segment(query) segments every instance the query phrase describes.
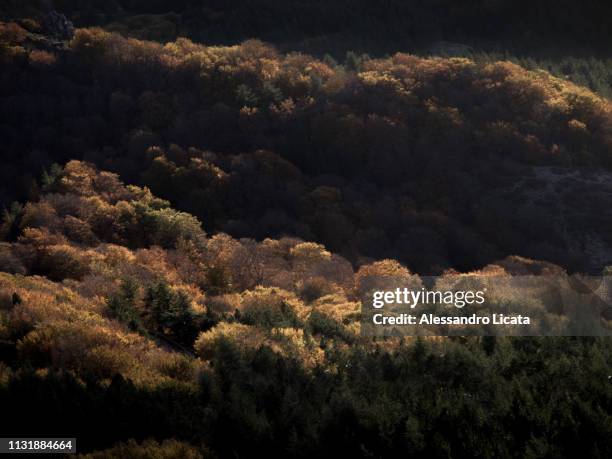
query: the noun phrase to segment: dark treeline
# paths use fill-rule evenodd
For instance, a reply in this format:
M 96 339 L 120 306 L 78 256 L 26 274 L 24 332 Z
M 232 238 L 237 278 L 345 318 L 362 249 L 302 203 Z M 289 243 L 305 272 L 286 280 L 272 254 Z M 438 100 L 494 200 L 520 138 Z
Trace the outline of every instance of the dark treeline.
M 610 359 L 608 342 L 562 339 L 537 340 L 526 338 L 501 343 L 489 356 L 477 342 L 449 345 L 441 357 L 425 342 L 390 353 L 381 351 L 367 354 L 358 349 L 335 352 L 330 358 L 339 364 L 337 374 L 309 373 L 266 348 L 242 356 L 231 344 L 220 344 L 212 363 L 216 372 L 189 389 L 176 384 L 153 388 L 139 387 L 117 375 L 109 385 L 77 382 L 71 374 L 52 372 L 44 377 L 23 370 L 6 386 L 0 386 L 0 401 L 11 416 L 3 421 L 3 432 L 8 436 L 23 433 L 61 436 L 68 432 L 78 437 L 79 452 L 108 448 L 117 441 L 172 438 L 214 451 L 220 457 L 246 457 L 257 451 L 275 457 L 334 457 L 349 455 L 355 457 L 389 457 L 409 454 L 415 457 L 566 457 L 570 456 L 609 457 L 611 451 L 609 419 L 612 396 L 603 358 Z M 185 457 L 178 454 L 158 457 Z
M 1 8 L 11 15 L 26 15 L 39 12 L 49 5 L 66 13 L 81 26 L 102 25 L 125 22 L 126 30 L 150 34 L 148 38 L 171 40 L 180 35 L 208 43 L 232 44 L 250 38 L 258 38 L 280 44 L 291 44 L 326 52 L 343 49 L 357 49 L 376 52 L 393 52 L 418 48 L 439 40 L 449 40 L 525 51 L 537 49 L 554 50 L 584 50 L 588 46 L 590 52 L 606 52 L 612 36 L 612 5 L 596 0 L 579 1 L 565 0 L 526 1 L 452 0 L 340 0 L 336 1 L 310 0 L 289 1 L 277 0 L 232 1 L 222 0 L 116 0 L 92 1 L 66 0 L 22 2 L 18 0 L 10 0 Z M 166 15 L 155 24 L 141 15 Z

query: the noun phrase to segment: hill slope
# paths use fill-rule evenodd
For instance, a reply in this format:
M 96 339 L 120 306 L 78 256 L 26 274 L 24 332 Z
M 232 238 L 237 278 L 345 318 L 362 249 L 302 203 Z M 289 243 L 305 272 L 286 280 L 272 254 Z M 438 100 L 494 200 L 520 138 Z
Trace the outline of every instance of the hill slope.
M 126 180 L 149 186 L 155 193 L 203 219 L 208 231 L 224 231 L 239 237 L 295 236 L 319 241 L 358 264 L 373 258 L 395 257 L 417 272 L 435 273 L 451 267 L 463 270 L 476 268 L 508 255 L 521 255 L 557 262 L 571 269 L 597 272 L 611 260 L 592 258 L 593 246 L 609 254 L 608 174 L 612 163 L 612 104 L 589 91 L 541 71 L 529 71 L 508 62 L 485 63 L 464 59 L 421 58 L 400 53 L 388 59 L 357 60 L 345 67 L 301 54 L 280 55 L 274 48 L 253 40 L 235 47 L 205 47 L 183 39 L 163 45 L 126 38 L 97 29 L 80 29 L 67 50 L 43 51 L 25 40 L 15 25 L 5 27 L 3 82 L 0 91 L 0 122 L 7 164 L 2 172 L 3 202 L 37 196 L 34 177 L 53 162 L 62 164 L 71 159 L 86 159 L 121 174 Z M 577 172 L 605 178 L 601 180 L 568 180 L 562 206 L 535 203 L 521 183 L 545 181 L 541 168 L 557 167 L 560 174 L 571 176 Z M 584 202 L 577 198 L 587 192 L 590 219 L 582 219 Z
M 0 402 L 7 411 L 2 429 L 8 435 L 40 431 L 56 437 L 68 432 L 77 437 L 80 453 L 111 447 L 97 456 L 144 453 L 170 457 L 200 457 L 200 453 L 229 457 L 256 451 L 306 458 L 319 451 L 387 456 L 403 451 L 433 456 L 449 450 L 472 451 L 476 457 L 524 455 L 536 448 L 554 455 L 573 455 L 588 445 L 590 454 L 610 454 L 609 408 L 612 398 L 609 381 L 610 349 L 607 339 L 531 338 L 401 340 L 396 338 L 377 340 L 359 335 L 360 302 L 355 298 L 369 277 L 390 276 L 406 282 L 416 278 L 394 260 L 381 260 L 354 272 L 349 263 L 318 244 L 294 239 L 239 240 L 220 234 L 207 238 L 195 217 L 174 210 L 143 188 L 123 185 L 114 174 L 99 172 L 89 164 L 72 161 L 48 183 L 40 201 L 28 203 L 15 231 L 20 235 L 16 242 L 0 244 Z M 486 269 L 500 276 L 562 270 L 550 265 L 513 257 Z M 557 321 L 548 304 L 530 299 L 529 306 Z M 544 429 L 543 419 L 556 419 Z M 172 439 L 161 443 L 143 440 Z

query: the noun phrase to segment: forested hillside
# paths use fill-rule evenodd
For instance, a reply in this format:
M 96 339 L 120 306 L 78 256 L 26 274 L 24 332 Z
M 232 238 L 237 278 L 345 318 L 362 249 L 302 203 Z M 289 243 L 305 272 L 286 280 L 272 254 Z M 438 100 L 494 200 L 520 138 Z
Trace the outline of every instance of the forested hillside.
M 406 284 L 434 274 L 449 282 L 469 273 L 509 280 L 524 275 L 610 274 L 612 262 L 612 67 L 606 44 L 612 39 L 611 6 L 597 1 L 276 1 L 8 0 L 0 5 L 0 360 L 0 437 L 77 436 L 78 452 L 92 458 L 305 457 L 610 457 L 612 453 L 612 353 L 609 339 L 596 337 L 368 337 L 361 331 L 362 299 L 369 280 L 382 277 Z M 527 310 L 552 325 L 563 322 L 558 297 L 526 298 L 510 290 L 493 305 Z
M 585 89 L 541 71 L 529 71 L 508 62 L 489 63 L 457 58 L 420 58 L 399 53 L 388 59 L 357 60 L 344 67 L 301 54 L 280 54 L 272 47 L 253 40 L 234 47 L 206 47 L 184 39 L 163 45 L 129 39 L 97 29 L 80 29 L 66 50 L 46 51 L 15 23 L 4 26 L 4 67 L 0 98 L 6 167 L 2 168 L 4 204 L 37 197 L 36 176 L 71 159 L 85 159 L 120 174 L 127 181 L 145 185 L 172 204 L 201 218 L 208 231 L 223 231 L 238 237 L 294 236 L 319 241 L 356 263 L 374 258 L 396 258 L 418 273 L 437 273 L 449 268 L 472 269 L 512 254 L 550 260 L 574 270 L 599 271 L 610 259 L 608 200 L 612 159 L 611 103 Z M 531 200 L 529 190 L 549 187 L 550 167 L 563 180 L 563 193 Z M 591 256 L 596 249 L 604 255 L 597 261 Z M 571 178 L 579 167 L 583 176 Z
M 73 160 L 47 184 L 39 201 L 27 204 L 17 228 L 18 241 L 0 246 L 0 402 L 10 415 L 3 420 L 2 431 L 8 436 L 43 430 L 49 436 L 70 432 L 79 438 L 79 451 L 108 448 L 119 442 L 133 442 L 112 448 L 107 454 L 158 454 L 162 457 L 247 456 L 254 450 L 305 458 L 317 453 L 386 456 L 407 452 L 426 456 L 469 450 L 472 457 L 575 455 L 589 445 L 588 454 L 603 457 L 610 455 L 609 412 L 612 396 L 609 379 L 610 348 L 606 339 L 504 338 L 472 338 L 417 341 L 396 338 L 376 341 L 359 335 L 359 289 L 372 277 L 384 275 L 407 281 L 414 276 L 394 260 L 381 260 L 354 271 L 350 263 L 315 243 L 294 239 L 238 240 L 222 234 L 207 237 L 194 217 L 174 210 L 145 189 L 121 184 L 116 176 Z M 513 257 L 484 270 L 503 277 L 559 269 L 550 265 Z M 155 443 L 135 444 L 149 438 L 174 439 L 161 445 Z

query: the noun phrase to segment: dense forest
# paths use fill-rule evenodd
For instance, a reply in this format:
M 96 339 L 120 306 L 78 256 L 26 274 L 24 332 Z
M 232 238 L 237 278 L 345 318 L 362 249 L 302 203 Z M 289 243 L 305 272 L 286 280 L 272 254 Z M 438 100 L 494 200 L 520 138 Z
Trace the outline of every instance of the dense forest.
M 525 337 L 369 338 L 361 334 L 361 292 L 367 279 L 382 276 L 404 281 L 432 274 L 451 279 L 467 272 L 508 277 L 532 274 L 609 273 L 612 260 L 612 62 L 607 54 L 612 6 L 596 1 L 317 1 L 70 0 L 8 1 L 0 7 L 0 210 L 0 404 L 8 414 L 0 424 L 1 437 L 75 436 L 85 457 L 181 458 L 274 456 L 441 457 L 609 457 L 612 453 L 612 353 L 609 339 L 590 337 L 529 338 Z M 529 306 L 558 321 L 554 306 L 530 299 Z
M 10 415 L 1 428 L 7 436 L 40 431 L 50 436 L 72 431 L 78 437 L 80 451 L 113 448 L 97 457 L 149 457 L 145 451 L 174 458 L 214 454 L 224 457 L 250 457 L 252 450 L 305 458 L 316 454 L 385 457 L 408 453 L 420 456 L 545 457 L 584 454 L 606 458 L 611 452 L 610 408 L 612 403 L 609 341 L 604 338 L 450 338 L 439 340 L 389 338 L 375 341 L 360 335 L 358 289 L 370 278 L 383 275 L 406 280 L 415 275 L 394 260 L 380 260 L 354 270 L 348 261 L 327 251 L 322 245 L 293 238 L 256 240 L 206 235 L 195 217 L 175 210 L 144 188 L 123 185 L 114 174 L 99 172 L 86 163 L 71 161 L 48 182 L 39 201 L 27 204 L 15 231 L 21 234 L 17 241 L 0 247 L 0 345 L 0 401 Z M 547 263 L 512 257 L 485 268 L 503 277 L 559 269 Z
M 37 197 L 36 179 L 55 164 L 81 158 L 118 173 L 129 182 L 148 186 L 154 193 L 200 218 L 208 231 L 222 231 L 237 237 L 277 237 L 288 235 L 319 241 L 357 264 L 365 259 L 395 258 L 419 273 L 439 273 L 449 268 L 474 269 L 508 255 L 519 255 L 552 261 L 573 270 L 600 271 L 609 259 L 611 216 L 606 210 L 612 186 L 609 175 L 612 125 L 610 102 L 583 88 L 540 71 L 529 71 L 508 62 L 487 63 L 455 58 L 420 58 L 400 53 L 386 59 L 355 59 L 343 66 L 301 54 L 280 54 L 272 47 L 255 40 L 233 47 L 205 47 L 183 38 L 165 45 L 129 39 L 98 29 L 80 29 L 65 51 L 53 52 L 39 48 L 29 32 L 14 24 L 3 26 L 11 45 L 5 46 L 0 105 L 6 164 L 2 171 L 4 205 Z

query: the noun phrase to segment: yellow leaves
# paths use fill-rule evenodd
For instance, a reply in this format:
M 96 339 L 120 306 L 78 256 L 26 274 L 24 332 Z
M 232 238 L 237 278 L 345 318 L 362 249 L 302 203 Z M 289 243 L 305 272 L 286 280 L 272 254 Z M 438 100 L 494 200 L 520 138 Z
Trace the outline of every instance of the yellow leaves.
M 110 378 L 115 374 L 120 374 L 125 373 L 129 369 L 131 362 L 130 354 L 124 350 L 119 348 L 114 348 L 108 345 L 99 345 L 91 348 L 85 352 L 78 369 L 80 373 L 95 377 L 97 379 L 105 379 Z
M 398 90 L 401 88 L 401 84 L 399 80 L 386 73 L 375 71 L 366 71 L 358 74 L 358 77 L 365 86 L 378 86 L 385 87 L 389 88 L 393 90 Z
M 259 61 L 259 67 L 258 72 L 260 76 L 263 81 L 271 81 L 277 78 L 281 69 L 279 61 L 275 59 L 268 59 L 264 58 Z
M 361 312 L 361 303 L 357 301 L 349 301 L 343 293 L 338 292 L 338 293 L 326 295 L 315 301 L 312 305 L 313 309 L 330 317 L 340 323 L 350 320 L 353 321 L 357 321 Z
M 272 329 L 270 339 L 266 342 L 271 348 L 275 352 L 287 358 L 297 360 L 306 369 L 313 369 L 315 366 L 324 364 L 324 353 L 318 344 L 310 337 L 305 334 L 303 329 L 293 328 L 276 328 Z
M 182 354 L 174 353 L 168 353 L 160 352 L 153 361 L 153 365 L 156 370 L 163 375 L 172 379 L 186 382 L 190 382 L 195 380 L 199 373 L 205 370 L 205 365 L 201 360 L 192 358 Z
M 169 271 L 168 264 L 166 259 L 167 253 L 166 251 L 158 247 L 153 247 L 149 249 L 140 249 L 135 252 L 135 262 L 147 268 L 154 272 L 164 273 Z
M 257 107 L 249 107 L 245 106 L 240 109 L 240 113 L 241 117 L 252 117 L 256 115 L 257 115 L 258 111 L 259 111 Z
M 207 307 L 212 311 L 216 313 L 232 313 L 236 310 L 240 308 L 242 301 L 241 295 L 236 293 L 232 294 L 225 294 L 212 297 L 207 300 Z
M 136 262 L 136 257 L 133 252 L 126 248 L 125 247 L 113 244 L 106 244 L 101 246 L 97 249 L 101 254 L 105 264 L 111 267 L 119 267 L 122 265 L 131 264 Z
M 210 330 L 206 332 L 201 333 L 194 345 L 195 350 L 201 358 L 209 359 L 214 356 L 216 345 L 223 339 L 227 340 L 236 346 L 240 350 L 244 352 L 250 349 L 255 349 L 262 345 L 265 340 L 263 332 L 255 327 L 238 323 L 221 322 Z
M 22 330 L 27 332 L 19 341 L 17 346 L 20 357 L 39 367 L 56 366 L 75 372 L 78 377 L 111 378 L 117 372 L 140 384 L 154 384 L 176 377 L 184 381 L 193 381 L 198 365 L 187 357 L 178 357 L 157 347 L 153 342 L 140 335 L 126 331 L 123 326 L 104 316 L 105 306 L 101 298 L 89 299 L 79 295 L 71 289 L 39 277 L 17 277 L 0 272 L 0 293 L 4 296 L 16 293 L 22 300 L 8 312 L 8 327 L 15 332 Z
M 86 326 L 82 323 L 59 321 L 45 324 L 36 328 L 19 341 L 17 349 L 21 358 L 30 362 L 35 366 L 52 366 L 74 371 L 78 376 L 87 377 L 94 377 L 99 379 L 110 378 L 116 373 L 120 373 L 137 381 L 142 373 L 141 365 L 150 353 L 156 353 L 155 348 L 142 337 L 132 334 L 126 334 L 106 325 Z
M 48 229 L 58 229 L 60 222 L 56 210 L 49 202 L 43 200 L 43 201 L 36 203 L 28 203 L 25 207 L 21 223 L 22 228 L 40 228 L 45 227 Z
M 242 295 L 242 301 L 239 309 L 242 315 L 251 318 L 252 322 L 264 326 L 270 323 L 277 323 L 290 321 L 293 315 L 302 321 L 311 310 L 304 306 L 294 293 L 279 288 L 258 286 L 253 290 L 246 291 Z
M 390 61 L 393 65 L 398 66 L 409 68 L 413 68 L 423 64 L 423 59 L 413 55 L 402 53 L 397 53 L 392 56 Z M 380 62 L 375 60 L 374 61 L 370 61 L 366 62 L 366 67 L 368 68 Z
M 230 108 L 239 112 L 242 126 L 253 130 L 268 109 L 281 119 L 297 118 L 308 112 L 307 108 L 320 103 L 328 96 L 349 90 L 359 107 L 360 114 L 351 113 L 333 114 L 332 118 L 347 120 L 346 127 L 325 119 L 327 111 L 321 115 L 325 122 L 318 123 L 316 117 L 312 121 L 313 140 L 339 149 L 356 151 L 365 144 L 371 129 L 373 138 L 384 138 L 362 120 L 373 114 L 388 121 L 388 126 L 410 126 L 411 117 L 435 130 L 462 130 L 467 123 L 474 122 L 476 131 L 483 126 L 481 120 L 513 119 L 513 125 L 522 137 L 517 144 L 527 146 L 527 157 L 533 152 L 550 151 L 553 143 L 562 145 L 564 139 L 549 139 L 548 122 L 562 116 L 584 123 L 604 148 L 612 143 L 612 113 L 610 103 L 585 89 L 541 71 L 530 71 L 510 62 L 483 63 L 464 58 L 425 58 L 399 53 L 387 59 L 366 59 L 361 64 L 361 71 L 356 73 L 339 66 L 331 66 L 311 56 L 298 53 L 280 54 L 272 47 L 257 40 L 250 40 L 235 46 L 204 46 L 183 38 L 164 45 L 126 38 L 97 29 L 79 29 L 72 45 L 77 53 L 90 54 L 97 48 L 106 64 L 120 68 L 125 64 L 141 67 L 148 66 L 159 73 L 180 72 L 193 78 L 194 88 L 206 98 L 235 100 L 236 88 L 243 86 L 249 88 L 252 101 Z M 146 116 L 153 125 L 164 125 L 166 112 L 160 108 L 172 104 L 147 96 L 141 105 Z M 88 191 L 87 170 L 66 179 L 67 185 L 74 188 L 76 193 Z M 78 178 L 77 183 L 67 183 Z
M 597 125 L 601 142 L 607 143 L 608 132 L 612 132 L 612 107 L 609 102 L 586 89 L 552 76 L 547 72 L 539 70 L 529 71 L 516 64 L 504 61 L 481 64 L 468 59 L 421 58 L 403 54 L 398 54 L 389 59 L 366 61 L 357 77 L 363 88 L 383 91 L 399 103 L 401 95 L 411 95 L 410 103 L 419 103 L 437 121 L 441 122 L 440 129 L 459 129 L 466 121 L 471 121 L 471 110 L 484 119 L 505 119 L 512 116 L 513 141 L 519 150 L 524 151 L 526 159 L 539 156 L 551 150 L 543 139 L 549 133 L 537 130 L 540 125 L 561 115 L 590 127 L 590 132 Z M 570 131 L 576 133 L 580 131 L 576 124 L 568 126 Z M 491 140 L 497 145 L 505 141 L 495 142 L 495 132 L 489 132 Z M 472 99 L 477 102 L 475 106 L 471 106 Z M 529 120 L 538 120 L 535 124 Z
M 211 260 L 213 264 L 223 266 L 228 265 L 234 252 L 238 249 L 239 245 L 237 241 L 232 238 L 228 235 L 223 233 L 219 233 L 211 237 L 207 242 L 207 247 Z
M 361 266 L 356 275 L 358 279 L 369 276 L 390 277 L 405 278 L 411 275 L 410 271 L 395 260 L 387 259 L 379 261 L 370 264 Z
M 357 75 L 359 81 L 365 89 L 375 89 L 390 97 L 394 98 L 399 102 L 409 103 L 411 105 L 416 101 L 412 91 L 423 85 L 418 78 L 425 79 L 418 76 L 418 69 L 412 67 L 398 66 L 390 65 L 390 61 L 377 61 L 373 63 L 369 61 L 369 65 L 366 66 L 366 70 Z
M 362 300 L 369 296 L 372 290 L 392 290 L 399 286 L 404 287 L 411 285 L 418 289 L 421 285 L 420 278 L 416 275 L 412 275 L 408 269 L 395 260 L 387 259 L 361 266 L 355 276 L 355 292 Z
M 398 53 L 390 59 L 372 60 L 365 63 L 364 68 L 364 72 L 372 72 L 385 75 L 387 80 L 391 79 L 401 82 L 406 90 L 410 90 L 418 86 L 429 84 L 432 80 L 443 79 L 447 81 L 451 81 L 460 78 L 464 73 L 472 71 L 476 68 L 476 64 L 472 60 L 464 58 L 452 58 L 448 59 L 438 58 L 422 58 L 406 54 Z
M 45 285 L 46 281 L 41 278 L 28 277 L 28 288 L 12 288 L 20 296 L 22 302 L 14 306 L 9 317 L 9 322 L 17 322 L 34 327 L 49 323 L 60 322 L 77 322 L 84 326 L 90 327 L 105 322 L 100 315 L 103 305 L 98 301 L 86 299 L 67 289 L 52 289 L 53 284 L 49 283 Z M 0 282 L 0 290 L 6 289 L 4 282 Z M 7 288 L 6 292 L 11 292 L 11 288 Z
M 332 254 L 321 244 L 310 242 L 302 242 L 290 249 L 290 255 L 297 261 L 303 261 L 316 262 L 330 260 Z
M 113 35 L 110 33 L 105 31 L 101 28 L 96 27 L 94 28 L 80 28 L 75 31 L 75 36 L 72 41 L 71 46 L 76 48 L 83 47 L 91 47 L 96 44 L 104 42 L 109 39 Z
M 271 104 L 270 108 L 271 112 L 277 115 L 282 119 L 287 119 L 291 117 L 296 109 L 296 105 L 293 99 L 289 98 L 284 100 L 278 104 Z
M 490 78 L 490 82 L 498 82 L 503 81 L 515 75 L 523 73 L 524 69 L 518 65 L 508 61 L 497 61 L 499 62 L 489 63 L 484 65 L 482 72 L 483 76 Z
M 179 57 L 188 54 L 192 54 L 201 50 L 203 46 L 196 44 L 187 38 L 180 37 L 174 42 L 169 42 L 164 45 L 164 50 L 173 55 Z
M 324 63 L 319 61 L 312 61 L 305 66 L 304 70 L 309 76 L 313 76 L 319 78 L 324 81 L 327 80 L 333 76 L 335 72 L 331 67 Z
M 568 129 L 573 132 L 583 134 L 588 134 L 588 129 L 586 124 L 576 119 L 572 119 L 566 124 L 568 125 Z
M 50 269 L 48 276 L 53 279 L 60 280 L 67 278 L 80 278 L 89 271 L 89 265 L 96 253 L 83 251 L 66 244 L 54 245 L 47 247 L 45 252 L 44 257 L 49 259 L 42 262 Z
M 45 246 L 64 244 L 66 243 L 66 239 L 63 235 L 51 233 L 47 227 L 35 228 L 26 227 L 19 239 L 19 242 L 25 245 L 30 245 L 36 248 L 47 247 Z
M 274 47 L 270 46 L 259 40 L 255 39 L 244 41 L 241 46 L 234 48 L 237 55 L 244 59 L 251 59 L 260 60 L 264 59 L 273 60 L 278 60 L 278 54 Z
M 305 335 L 303 329 L 289 328 L 274 328 L 267 333 L 257 327 L 236 323 L 221 322 L 211 330 L 201 333 L 194 346 L 197 352 L 202 358 L 209 359 L 215 355 L 216 348 L 222 340 L 226 340 L 237 348 L 240 352 L 245 353 L 257 350 L 262 346 L 268 346 L 272 351 L 285 357 L 297 360 L 308 370 L 324 363 L 324 353 L 315 341 Z
M 87 163 L 75 160 L 71 160 L 65 165 L 61 180 L 61 185 L 65 190 L 75 194 L 79 194 L 85 196 L 93 195 L 93 178 L 96 173 L 95 167 Z
M 499 62 L 485 65 L 481 73 L 483 78 L 479 79 L 480 84 L 486 86 L 487 90 L 508 93 L 513 102 L 528 104 L 534 106 L 542 105 L 542 110 L 553 110 L 567 116 L 576 116 L 579 112 L 581 119 L 571 120 L 588 125 L 592 122 L 603 123 L 612 111 L 612 107 L 608 101 L 588 90 L 573 83 L 553 76 L 544 70 L 529 71 L 515 64 L 508 62 Z M 545 116 L 545 113 L 538 113 L 537 116 Z

